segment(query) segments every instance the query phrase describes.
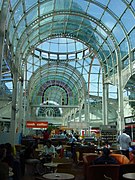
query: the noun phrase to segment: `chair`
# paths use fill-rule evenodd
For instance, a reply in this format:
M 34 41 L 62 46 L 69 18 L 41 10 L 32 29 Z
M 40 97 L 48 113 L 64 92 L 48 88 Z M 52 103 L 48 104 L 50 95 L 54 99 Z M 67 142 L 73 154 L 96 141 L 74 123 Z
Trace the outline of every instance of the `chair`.
M 87 176 L 86 180 L 103 180 L 105 179 L 104 175 L 111 178 L 113 180 L 119 180 L 119 169 L 120 165 L 116 164 L 104 164 L 100 165 L 90 165 L 87 169 Z
M 83 166 L 84 171 L 83 169 L 84 173 L 84 177 L 86 178 L 87 174 L 87 167 L 92 164 L 94 160 L 98 157 L 98 154 L 94 153 L 88 153 L 90 154 L 83 155 L 83 160 L 84 168 Z
M 104 174 L 104 180 L 112 180 L 112 178 L 107 176 Z
M 77 165 L 79 165 L 83 163 L 83 160 L 80 160 L 80 152 L 78 151 L 76 151 L 76 161 Z
M 25 162 L 25 174 L 33 175 L 35 173 L 37 164 L 41 163 L 40 162 L 40 160 L 36 159 L 27 159 Z
M 59 156 L 59 158 L 63 158 L 64 156 L 64 149 L 63 147 L 60 151 Z
M 129 163 L 129 159 L 124 155 L 120 154 L 117 154 L 111 153 L 110 156 L 116 159 L 119 165 L 120 164 L 128 164 Z

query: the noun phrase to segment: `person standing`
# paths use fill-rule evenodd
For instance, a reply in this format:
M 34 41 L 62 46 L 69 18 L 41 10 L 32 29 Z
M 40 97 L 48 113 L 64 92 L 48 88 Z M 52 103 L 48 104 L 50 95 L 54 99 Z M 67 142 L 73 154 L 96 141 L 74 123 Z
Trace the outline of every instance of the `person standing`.
M 118 136 L 118 141 L 120 145 L 120 149 L 122 154 L 125 155 L 129 160 L 129 148 L 131 145 L 131 137 L 126 133 L 126 129 L 125 131 L 124 129 L 122 134 Z

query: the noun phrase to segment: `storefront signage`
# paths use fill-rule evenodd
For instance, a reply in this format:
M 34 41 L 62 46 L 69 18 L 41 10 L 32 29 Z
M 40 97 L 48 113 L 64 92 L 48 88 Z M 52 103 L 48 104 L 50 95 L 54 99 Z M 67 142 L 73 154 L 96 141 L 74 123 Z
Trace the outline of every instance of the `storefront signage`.
M 133 116 L 129 116 L 131 117 L 125 117 L 125 122 L 126 126 L 128 124 L 135 124 L 135 117 Z
M 35 121 L 27 121 L 26 123 L 26 127 L 29 128 L 48 128 L 48 122 L 45 122 L 41 121 L 43 122 L 39 121 L 41 122 Z

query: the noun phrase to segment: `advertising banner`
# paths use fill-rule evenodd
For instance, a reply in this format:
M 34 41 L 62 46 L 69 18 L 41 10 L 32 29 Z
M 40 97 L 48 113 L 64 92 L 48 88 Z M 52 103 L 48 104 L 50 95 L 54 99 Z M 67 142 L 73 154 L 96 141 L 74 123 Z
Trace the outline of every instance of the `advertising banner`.
M 48 128 L 48 122 L 47 122 L 41 121 L 43 122 L 39 121 L 40 122 L 36 121 L 26 121 L 26 127 L 29 128 Z

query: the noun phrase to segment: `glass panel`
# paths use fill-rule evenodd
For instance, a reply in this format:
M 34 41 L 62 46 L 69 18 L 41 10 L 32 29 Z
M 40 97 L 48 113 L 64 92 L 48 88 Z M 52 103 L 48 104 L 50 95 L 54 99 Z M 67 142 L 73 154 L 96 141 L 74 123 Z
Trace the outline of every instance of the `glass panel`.
M 29 41 L 31 41 L 34 37 L 38 36 L 39 30 L 38 29 L 34 31 L 29 37 Z
M 134 28 L 135 22 L 135 18 L 132 13 L 128 8 L 122 17 L 121 20 L 125 27 L 126 27 L 127 31 L 130 31 L 133 26 Z
M 16 50 L 16 46 L 18 42 L 18 41 L 15 36 L 14 41 L 14 45 L 13 43 L 14 49 L 14 53 Z
M 126 58 L 122 63 L 122 69 L 123 69 L 129 65 L 129 58 Z
M 125 35 L 120 25 L 118 23 L 115 28 L 114 28 L 112 32 L 116 38 L 118 42 L 119 42 L 126 37 L 125 36 Z
M 9 27 L 10 30 L 9 35 L 10 42 L 12 42 L 13 35 L 15 30 L 13 27 L 12 21 Z
M 2 2 L 1 0 L 0 3 L 0 9 L 1 11 Z
M 20 39 L 20 37 L 25 29 L 26 28 L 25 23 L 25 22 L 26 21 L 22 20 L 19 25 L 17 31 L 18 36 Z
M 107 5 L 108 4 L 108 0 L 105 0 L 101 2 L 101 0 L 98 0 L 96 1 L 102 4 Z
M 116 23 L 116 20 L 107 12 L 105 12 L 101 20 L 103 21 L 106 26 L 110 29 L 112 29 Z
M 48 31 L 50 31 L 51 26 L 50 25 L 46 25 L 44 26 L 43 26 L 39 28 L 40 34 L 44 33 Z
M 115 65 L 117 61 L 116 60 L 116 55 L 114 51 L 113 53 L 113 59 L 114 65 Z
M 57 11 L 58 10 L 69 9 L 69 8 L 71 5 L 71 1 L 70 1 L 56 0 L 55 5 L 55 10 Z
M 125 3 L 124 3 L 120 0 L 111 0 L 108 7 L 114 12 L 112 13 L 115 13 L 119 18 L 123 12 L 124 11 L 126 7 Z
M 28 43 L 29 42 L 25 41 L 22 47 L 22 51 L 23 53 L 25 49 L 28 44 Z
M 79 0 L 73 0 L 74 4 L 78 4 L 81 11 L 86 11 L 88 7 L 89 3 L 90 2 Z
M 99 19 L 100 19 L 102 14 L 103 14 L 104 11 L 105 10 L 96 5 L 91 3 L 88 9 L 88 14 L 89 14 Z
M 122 57 L 124 57 L 128 52 L 128 44 L 126 39 L 120 44 L 121 56 Z
M 135 29 L 133 29 L 129 35 L 130 43 L 131 43 L 131 47 L 132 49 L 135 48 Z
M 133 0 L 131 4 L 131 5 L 135 11 L 135 1 Z
M 18 1 L 19 0 L 10 0 L 11 6 L 13 7 Z
M 109 38 L 111 37 L 109 37 L 108 36 L 107 41 L 109 45 L 109 47 L 110 45 L 113 51 L 115 48 L 113 41 Z
M 107 37 L 108 35 L 107 34 L 101 27 L 97 26 L 97 29 L 103 37 Z M 100 39 L 101 39 L 101 38 L 100 37 Z
M 50 2 L 46 2 L 41 4 L 40 7 L 40 16 L 43 16 L 41 15 L 46 14 L 52 11 L 53 9 L 53 4 L 50 0 Z
M 28 25 L 29 24 L 34 20 L 37 18 L 38 14 L 38 8 L 37 7 L 33 9 L 32 9 L 26 17 L 27 21 Z
M 50 17 L 46 18 L 41 21 L 40 20 L 40 25 L 45 25 L 43 24 L 48 23 L 52 21 L 53 17 Z M 49 26 L 50 26 L 50 25 L 49 24 Z
M 18 24 L 18 23 L 22 17 L 23 13 L 23 8 L 21 3 L 19 3 L 19 5 L 15 11 L 14 16 L 15 23 Z
M 67 56 L 65 55 L 59 55 L 59 59 L 61 59 L 64 60 L 62 59 L 66 60 Z
M 91 73 L 90 77 L 91 83 L 96 82 L 98 82 L 98 75 L 94 74 Z
M 25 0 L 25 5 L 26 11 L 30 8 L 35 4 L 37 3 L 37 0 Z

